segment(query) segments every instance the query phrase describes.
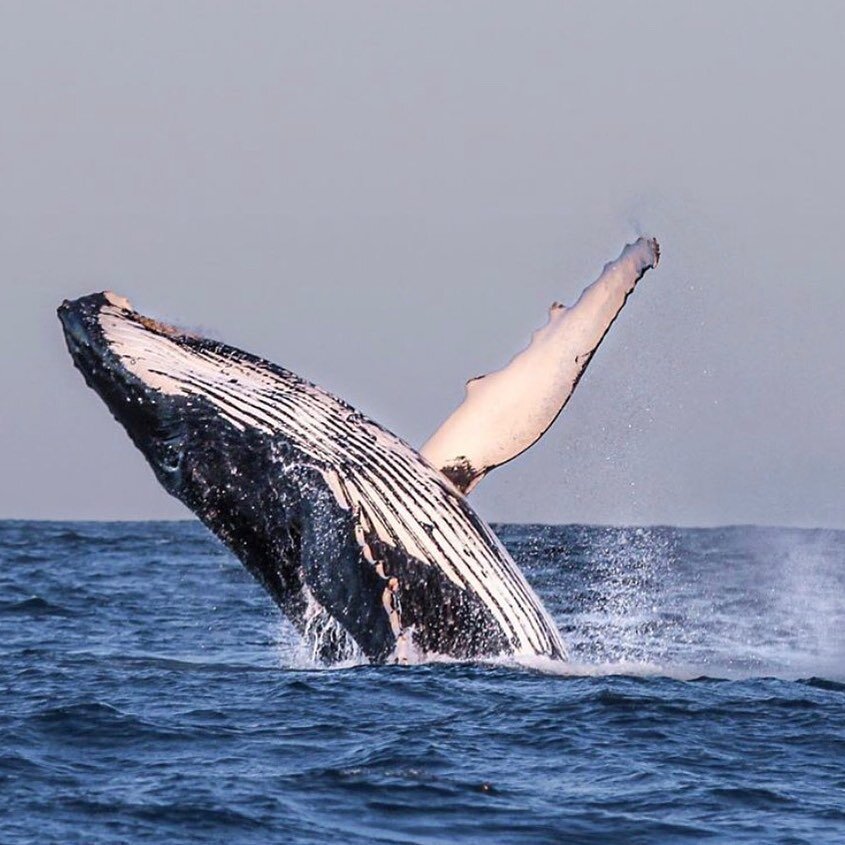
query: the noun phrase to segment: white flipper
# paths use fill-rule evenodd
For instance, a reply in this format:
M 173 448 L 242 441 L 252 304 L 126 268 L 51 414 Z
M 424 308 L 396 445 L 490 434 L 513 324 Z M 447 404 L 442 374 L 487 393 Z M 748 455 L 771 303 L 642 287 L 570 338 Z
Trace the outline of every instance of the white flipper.
M 502 369 L 468 381 L 465 400 L 446 420 L 420 450 L 422 455 L 449 478 L 463 493 L 468 493 L 487 472 L 522 453 L 540 438 L 551 425 L 567 402 L 591 358 L 642 275 L 659 262 L 659 247 L 656 240 L 641 238 L 625 248 L 617 260 L 606 265 L 598 280 L 585 289 L 574 306 L 567 308 L 557 303 L 552 305 L 548 323 L 534 334 L 528 347 Z

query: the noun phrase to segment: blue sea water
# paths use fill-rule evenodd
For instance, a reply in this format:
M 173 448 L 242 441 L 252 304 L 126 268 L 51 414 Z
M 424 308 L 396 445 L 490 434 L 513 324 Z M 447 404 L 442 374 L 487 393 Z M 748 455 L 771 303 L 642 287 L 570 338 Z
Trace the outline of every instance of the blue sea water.
M 68 523 L 0 522 L 0 843 L 689 843 L 845 843 L 845 532 L 747 528 L 708 529 L 499 526 L 499 533 L 555 616 L 573 651 L 571 665 L 435 664 L 407 667 L 315 667 L 267 597 L 228 553 L 196 523 Z

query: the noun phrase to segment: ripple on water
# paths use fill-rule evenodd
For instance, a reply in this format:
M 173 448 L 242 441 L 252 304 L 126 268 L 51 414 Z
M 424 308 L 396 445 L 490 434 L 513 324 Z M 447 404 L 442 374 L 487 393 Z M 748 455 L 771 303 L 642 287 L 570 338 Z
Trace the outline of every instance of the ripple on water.
M 573 662 L 502 660 L 470 665 L 449 661 L 410 667 L 315 667 L 250 576 L 195 524 L 0 524 L 2 570 L 0 705 L 0 843 L 17 843 L 278 842 L 536 843 L 766 842 L 845 842 L 842 761 L 845 750 L 845 572 L 842 568 L 845 534 L 756 529 L 706 530 L 503 526 L 502 535 L 568 636 Z

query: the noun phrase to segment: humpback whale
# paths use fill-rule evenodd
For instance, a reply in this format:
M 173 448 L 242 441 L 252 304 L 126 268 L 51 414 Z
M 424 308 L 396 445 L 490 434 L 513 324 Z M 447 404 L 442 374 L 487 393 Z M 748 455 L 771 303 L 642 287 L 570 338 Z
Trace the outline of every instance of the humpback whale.
M 466 397 L 419 451 L 342 400 L 284 368 L 249 353 L 144 316 L 111 291 L 64 302 L 57 310 L 73 362 L 146 458 L 162 487 L 187 505 L 261 583 L 321 661 L 330 662 L 361 654 L 372 662 L 411 662 L 438 655 L 464 659 L 501 656 L 567 658 L 566 648 L 553 619 L 498 538 L 465 497 L 490 470 L 514 458 L 542 436 L 565 405 L 596 350 L 641 276 L 660 259 L 657 241 L 642 238 L 626 247 L 570 309 L 555 303 L 545 326 L 534 333 L 531 343 L 503 369 L 467 382 Z

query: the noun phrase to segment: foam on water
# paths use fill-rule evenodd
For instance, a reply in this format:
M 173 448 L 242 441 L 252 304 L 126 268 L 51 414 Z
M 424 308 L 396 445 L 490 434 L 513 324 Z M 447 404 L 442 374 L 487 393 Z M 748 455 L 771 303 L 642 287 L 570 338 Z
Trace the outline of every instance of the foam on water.
M 746 527 L 709 529 L 501 526 L 499 530 L 520 565 L 532 574 L 532 579 L 565 635 L 572 653 L 569 663 L 543 658 L 485 661 L 497 665 L 511 665 L 555 675 L 656 675 L 684 679 L 706 676 L 727 678 L 774 677 L 793 679 L 817 675 L 845 679 L 845 532 Z M 329 668 L 313 659 L 314 648 L 303 642 L 291 626 L 281 622 L 275 632 L 280 666 L 291 668 Z M 416 663 L 456 662 L 441 655 L 417 655 Z M 335 668 L 366 664 L 360 653 L 342 661 Z

